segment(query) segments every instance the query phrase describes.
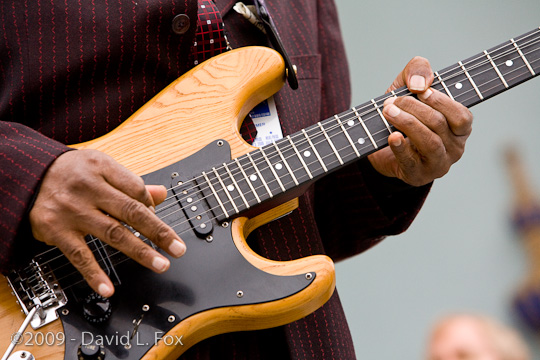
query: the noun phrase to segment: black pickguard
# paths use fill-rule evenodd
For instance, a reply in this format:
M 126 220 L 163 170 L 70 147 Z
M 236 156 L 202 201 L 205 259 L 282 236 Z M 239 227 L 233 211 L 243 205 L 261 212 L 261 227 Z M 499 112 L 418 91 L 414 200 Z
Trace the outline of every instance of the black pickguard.
M 179 259 L 170 258 L 172 267 L 164 274 L 156 274 L 132 261 L 125 261 L 115 267 L 120 283 L 110 301 L 112 313 L 106 321 L 95 323 L 90 322 L 83 317 L 83 304 L 90 291 L 84 283 L 76 288 L 72 287 L 66 291 L 69 301 L 60 316 L 65 329 L 66 347 L 65 359 L 76 359 L 79 345 L 83 342 L 88 343 L 92 340 L 103 345 L 106 354 L 104 359 L 139 359 L 152 347 L 158 338 L 162 337 L 180 321 L 200 312 L 215 308 L 267 302 L 290 296 L 307 287 L 313 281 L 315 273 L 309 281 L 304 275 L 292 276 L 277 276 L 266 273 L 251 265 L 239 252 L 233 242 L 230 226 L 226 228 L 213 220 L 212 242 L 198 236 L 186 225 L 175 228 L 187 245 L 187 253 Z M 173 172 L 184 178 L 193 178 L 205 170 L 230 160 L 230 149 L 227 143 L 214 142 L 190 157 L 144 177 L 146 183 L 170 186 Z M 185 222 L 185 214 L 175 205 L 166 210 L 172 215 L 165 218 L 171 226 Z M 140 321 L 130 346 L 126 346 L 127 340 L 133 335 L 137 321 Z M 191 334 L 182 334 L 184 341 Z M 240 290 L 244 296 L 237 296 Z

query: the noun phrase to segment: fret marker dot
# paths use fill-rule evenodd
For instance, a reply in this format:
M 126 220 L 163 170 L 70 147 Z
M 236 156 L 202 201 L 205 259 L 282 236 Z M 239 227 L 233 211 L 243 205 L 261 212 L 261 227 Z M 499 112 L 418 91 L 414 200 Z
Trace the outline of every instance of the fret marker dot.
M 140 233 L 139 232 L 135 232 L 134 234 L 136 237 L 140 237 Z
M 358 143 L 362 145 L 363 144 L 365 143 L 365 139 L 363 138 L 359 138 L 358 141 Z
M 455 88 L 459 90 L 460 89 L 463 87 L 462 83 L 459 82 L 455 84 Z
M 347 123 L 348 125 L 352 127 L 353 125 L 354 127 L 354 120 L 349 120 Z
M 511 67 L 513 65 L 513 61 L 511 60 L 507 60 L 505 63 L 505 64 L 507 67 Z
M 306 152 L 305 150 L 303 154 L 304 156 L 305 157 L 309 157 L 311 154 L 311 152 L 306 150 Z
M 283 167 L 284 166 L 280 163 L 279 163 L 275 165 L 275 169 L 277 170 L 281 170 Z
M 232 185 L 228 185 L 227 188 L 227 190 L 231 192 L 235 190 L 235 187 Z
M 190 197 L 189 197 L 185 200 L 189 203 L 190 203 L 194 200 Z
M 257 180 L 257 176 L 253 174 L 253 175 L 250 176 L 250 180 L 252 181 L 256 181 Z

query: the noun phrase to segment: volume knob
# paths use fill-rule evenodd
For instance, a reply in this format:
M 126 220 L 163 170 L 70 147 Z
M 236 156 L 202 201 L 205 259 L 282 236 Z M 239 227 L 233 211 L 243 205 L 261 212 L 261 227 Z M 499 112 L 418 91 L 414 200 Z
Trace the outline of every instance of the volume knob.
M 110 317 L 112 313 L 112 307 L 109 299 L 105 298 L 100 295 L 96 293 L 91 293 L 85 300 L 83 306 L 83 313 L 84 317 L 88 322 L 93 323 L 101 323 L 107 321 Z
M 77 354 L 78 360 L 105 360 L 105 352 L 103 347 L 93 343 L 88 344 L 82 344 L 79 346 Z

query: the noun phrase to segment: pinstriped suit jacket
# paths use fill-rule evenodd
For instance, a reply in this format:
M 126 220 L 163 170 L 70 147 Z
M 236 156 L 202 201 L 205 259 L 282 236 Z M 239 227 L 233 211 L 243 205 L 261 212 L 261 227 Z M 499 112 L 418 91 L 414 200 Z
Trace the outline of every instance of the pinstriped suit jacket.
M 189 68 L 187 57 L 194 38 L 197 18 L 197 0 L 141 0 L 137 1 L 99 0 L 89 2 L 38 0 L 22 3 L 17 0 L 8 0 L 0 2 L 0 80 L 0 266 L 4 271 L 20 260 L 37 243 L 31 237 L 26 213 L 49 165 L 68 148 L 64 144 L 83 142 L 109 132 L 169 83 Z M 252 246 L 264 257 L 284 260 L 325 252 L 336 260 L 359 253 L 379 242 L 384 236 L 401 232 L 407 228 L 422 204 L 429 187 L 410 188 L 376 173 L 365 160 L 352 165 L 321 180 L 301 198 L 300 208 L 288 216 L 273 222 L 253 235 Z M 267 4 L 293 62 L 298 66 L 299 90 L 293 91 L 286 86 L 277 94 L 276 100 L 284 134 L 290 134 L 349 107 L 350 95 L 348 69 L 334 3 L 328 0 L 268 0 Z M 198 344 L 184 356 L 189 359 L 355 359 L 352 341 L 337 291 L 327 304 L 310 316 L 283 327 L 268 330 L 218 336 Z M 225 30 L 233 47 L 267 43 L 266 37 L 231 9 L 236 0 L 216 0 L 225 22 Z M 186 33 L 179 35 L 170 30 L 172 19 L 179 14 L 187 14 L 192 24 Z

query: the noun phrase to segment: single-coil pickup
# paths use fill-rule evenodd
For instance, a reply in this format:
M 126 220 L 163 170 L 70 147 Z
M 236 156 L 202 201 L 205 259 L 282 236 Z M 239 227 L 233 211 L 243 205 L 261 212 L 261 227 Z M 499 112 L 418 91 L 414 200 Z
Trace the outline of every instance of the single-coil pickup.
M 206 238 L 213 230 L 212 222 L 208 215 L 204 201 L 201 196 L 201 193 L 195 181 L 183 179 L 179 176 L 173 179 L 171 188 L 175 195 L 191 227 L 199 238 Z

